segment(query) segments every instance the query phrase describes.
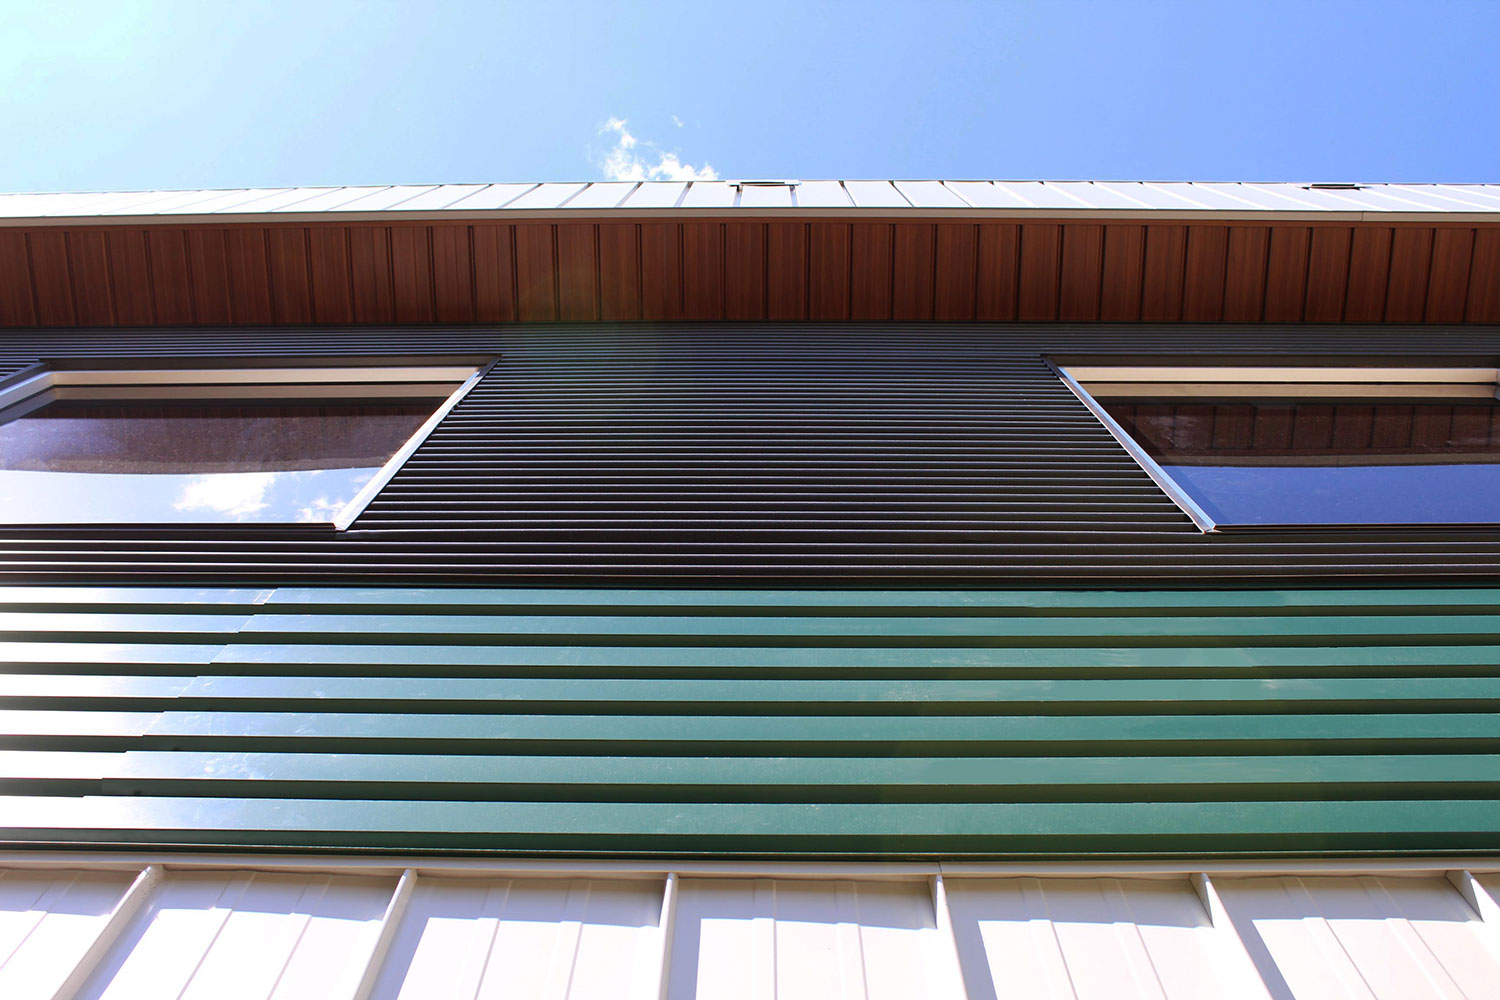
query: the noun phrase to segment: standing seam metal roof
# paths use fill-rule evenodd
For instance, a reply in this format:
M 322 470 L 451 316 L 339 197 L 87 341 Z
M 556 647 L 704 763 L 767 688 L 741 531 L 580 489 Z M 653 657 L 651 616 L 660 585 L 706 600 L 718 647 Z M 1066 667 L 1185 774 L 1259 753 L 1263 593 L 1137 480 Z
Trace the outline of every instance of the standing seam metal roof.
M 78 219 L 274 217 L 337 216 L 396 213 L 475 215 L 483 213 L 775 213 L 885 213 L 1043 215 L 1308 215 L 1316 217 L 1500 216 L 1500 184 L 1369 184 L 1342 186 L 1291 183 L 1034 181 L 810 181 L 780 182 L 716 180 L 685 182 L 572 182 L 318 187 L 185 191 L 18 194 L 0 195 L 0 222 Z

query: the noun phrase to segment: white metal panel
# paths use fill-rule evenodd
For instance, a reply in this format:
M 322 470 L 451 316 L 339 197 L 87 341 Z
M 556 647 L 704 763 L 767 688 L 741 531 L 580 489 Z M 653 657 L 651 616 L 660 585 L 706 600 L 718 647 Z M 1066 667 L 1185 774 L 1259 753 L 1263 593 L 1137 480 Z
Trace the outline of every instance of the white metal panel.
M 1431 189 L 1450 197 L 1458 198 L 1489 211 L 1500 211 L 1500 185 L 1459 184 L 1461 185 L 1433 185 L 1401 186 L 1400 191 L 1403 196 L 1413 192 L 1421 192 Z
M 448 210 L 495 210 L 506 206 L 517 198 L 540 185 L 530 183 L 498 183 L 489 185 L 472 194 L 448 206 Z
M 600 182 L 589 184 L 565 204 L 566 209 L 611 209 L 616 207 L 638 186 L 636 182 Z
M 415 197 L 435 190 L 435 185 L 399 185 L 376 190 L 349 202 L 339 205 L 337 210 L 343 212 L 360 212 L 389 210 L 405 210 L 406 203 Z M 292 206 L 282 211 L 297 211 L 302 206 Z
M 1032 207 L 1031 203 L 1008 188 L 990 181 L 949 181 L 946 185 L 949 190 L 957 194 L 974 207 L 982 209 L 999 209 L 1028 208 Z
M 1214 880 L 1229 911 L 1251 922 L 1295 996 L 1397 1000 L 1414 997 L 1462 998 L 1500 995 L 1500 964 L 1485 947 L 1482 923 L 1452 885 L 1443 878 L 1342 877 L 1290 877 Z
M 1229 184 L 1193 183 L 1189 185 L 1172 185 L 1172 190 L 1187 189 L 1185 193 L 1196 203 L 1208 210 L 1242 212 L 1254 206 L 1240 195 L 1240 185 Z
M 857 208 L 910 208 L 911 204 L 890 181 L 846 181 L 843 186 Z
M 1022 996 L 1090 1000 L 1186 1000 L 1257 995 L 1228 971 L 1235 968 L 1190 883 L 1186 880 L 1017 878 L 985 880 L 949 878 L 945 884 L 970 997 Z
M 788 185 L 752 185 L 748 184 L 741 187 L 738 203 L 741 208 L 767 208 L 788 209 L 793 207 L 792 187 Z
M 919 208 L 963 208 L 968 206 L 956 193 L 949 191 L 940 181 L 896 181 L 895 186 L 912 205 Z
M 1003 190 L 1013 197 L 1032 207 L 1054 209 L 1078 210 L 1083 207 L 1075 197 L 1070 196 L 1063 191 L 1053 189 L 1050 185 L 1037 181 L 996 181 L 995 186 Z
M 204 214 L 216 212 L 228 207 L 255 202 L 269 195 L 286 192 L 294 189 L 282 188 L 270 189 L 245 189 L 211 192 L 212 196 L 205 201 L 185 202 L 178 206 L 162 210 L 159 214 L 165 215 Z
M 151 191 L 137 191 L 135 192 L 79 196 L 79 200 L 67 206 L 67 215 L 99 215 L 122 214 L 122 210 L 145 206 L 170 196 L 171 192 Z
M 0 218 L 33 218 L 46 215 L 45 207 L 51 203 L 62 204 L 62 196 L 57 194 L 44 194 L 13 193 L 0 196 Z
M 487 187 L 483 184 L 446 184 L 434 187 L 423 193 L 402 201 L 393 207 L 401 212 L 420 211 L 440 211 L 448 209 L 455 203 Z
M 681 182 L 645 182 L 629 195 L 621 207 L 628 209 L 656 209 L 676 207 L 683 196 L 687 185 Z
M 962 997 L 950 943 L 938 930 L 931 896 L 925 883 L 682 878 L 680 882 L 667 991 L 670 1000 L 732 1000 L 773 997 L 777 1000 L 821 1000 L 833 997 L 857 997 L 869 1000 L 912 1000 Z
M 95 192 L 91 193 L 67 194 L 55 196 L 49 201 L 43 215 L 61 217 L 87 216 L 97 214 L 101 207 L 105 207 L 123 198 L 121 193 Z M 123 197 L 135 198 L 148 192 L 125 192 Z
M 200 210 L 223 214 L 230 213 L 234 214 L 271 212 L 286 206 L 303 203 L 323 194 L 343 190 L 338 187 L 321 187 L 319 188 L 296 188 L 268 194 L 245 201 L 236 202 L 212 209 L 205 208 Z
M 128 204 L 118 205 L 100 213 L 104 215 L 155 215 L 188 206 L 201 205 L 222 195 L 223 191 L 193 191 L 191 192 L 157 192 L 147 201 L 133 201 Z
M 1148 203 L 1141 197 L 1140 184 L 1111 184 L 1088 182 L 1049 182 L 1048 188 L 1071 194 L 1090 207 L 1114 209 L 1137 210 L 1148 207 Z
M 334 1000 L 350 996 L 363 970 L 360 960 L 368 951 L 395 883 L 392 879 L 318 875 L 276 875 L 242 872 L 182 873 L 166 879 L 110 950 L 79 993 L 80 1000 L 156 1000 L 161 997 L 195 1000 L 287 1000 L 309 998 Z
M 659 987 L 659 918 L 664 884 L 657 880 L 437 879 L 419 878 L 374 986 L 373 1000 L 494 1000 L 501 997 L 546 998 L 550 1000 L 656 1000 Z
M 737 192 L 732 185 L 724 181 L 693 181 L 688 184 L 688 190 L 681 200 L 679 207 L 705 209 L 727 209 L 734 206 Z
M 316 212 L 343 208 L 349 203 L 374 193 L 388 190 L 390 186 L 353 186 L 335 189 L 312 198 L 296 202 L 291 206 L 277 211 L 306 212 Z
M 543 183 L 512 201 L 505 206 L 507 210 L 550 210 L 555 209 L 585 188 L 585 183 Z
M 26 872 L 0 871 L 0 996 L 10 1000 L 50 1000 L 88 948 L 133 878 L 130 873 L 59 871 Z
M 1445 205 L 1447 210 L 1456 211 L 1493 210 L 1496 206 L 1494 202 L 1482 196 L 1482 192 L 1459 186 L 1435 185 L 1420 185 L 1401 189 L 1423 197 L 1428 200 Z M 1494 192 L 1494 186 L 1490 186 L 1489 191 Z
M 804 181 L 795 190 L 794 197 L 796 204 L 803 208 L 834 208 L 845 209 L 853 207 L 853 202 L 841 183 L 837 181 Z

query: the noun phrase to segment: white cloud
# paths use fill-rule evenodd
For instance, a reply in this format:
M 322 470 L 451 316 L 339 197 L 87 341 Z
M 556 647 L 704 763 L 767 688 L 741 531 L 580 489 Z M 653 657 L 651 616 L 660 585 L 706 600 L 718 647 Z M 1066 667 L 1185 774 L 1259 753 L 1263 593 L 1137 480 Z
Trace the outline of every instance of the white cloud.
M 615 144 L 606 155 L 601 165 L 606 179 L 618 181 L 639 181 L 658 180 L 675 181 L 716 180 L 719 174 L 706 161 L 700 169 L 682 162 L 676 152 L 662 150 L 649 140 L 642 143 L 627 128 L 627 120 L 611 117 L 600 128 L 600 134 L 615 133 Z M 673 116 L 679 127 L 682 123 Z
M 174 508 L 181 511 L 210 510 L 239 519 L 264 509 L 267 505 L 266 494 L 277 478 L 275 473 L 218 473 L 195 476 L 186 483 Z
M 678 128 L 684 127 L 684 123 L 679 117 L 674 114 L 670 116 L 674 125 Z
M 317 523 L 334 521 L 337 516 L 348 504 L 348 499 L 337 499 L 331 500 L 324 496 L 319 496 L 307 506 L 299 508 L 295 520 L 300 523 Z

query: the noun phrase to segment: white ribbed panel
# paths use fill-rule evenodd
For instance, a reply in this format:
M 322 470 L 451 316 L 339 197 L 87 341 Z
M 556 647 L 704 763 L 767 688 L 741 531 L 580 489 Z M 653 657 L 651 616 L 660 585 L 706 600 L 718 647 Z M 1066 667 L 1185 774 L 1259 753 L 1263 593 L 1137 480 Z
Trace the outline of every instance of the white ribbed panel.
M 374 860 L 355 874 L 327 874 L 302 861 L 290 872 L 133 870 L 114 861 L 99 870 L 0 869 L 0 1000 L 449 1000 L 663 1000 L 997 1000 L 1012 997 L 1064 1000 L 1389 1000 L 1500 997 L 1500 875 L 1461 869 L 1374 874 L 1077 874 L 930 876 L 890 868 L 844 866 L 821 877 L 665 875 L 658 871 L 556 874 L 438 869 L 427 874 Z
M 78 994 L 90 1000 L 232 1000 L 339 1000 L 351 996 L 363 969 L 359 962 L 369 951 L 395 883 L 391 879 L 230 872 L 169 875 L 109 951 Z
M 1190 882 L 1184 879 L 946 879 L 946 889 L 971 998 L 1026 997 L 1078 1000 L 1182 1000 L 1264 997 L 1263 989 L 1242 979 L 1243 961 L 1229 954 Z
M 962 997 L 949 939 L 938 930 L 930 890 L 925 882 L 802 881 L 775 879 L 685 879 L 680 880 L 667 995 L 672 1000 L 691 998 L 734 1000 L 913 1000 Z
M 1213 881 L 1229 910 L 1250 920 L 1295 996 L 1345 1000 L 1407 1000 L 1411 998 L 1471 998 L 1500 996 L 1500 964 L 1486 947 L 1480 918 L 1448 881 L 1442 878 L 1340 877 L 1279 877 L 1247 879 L 1217 878 Z
M 10 1000 L 49 1000 L 84 956 L 109 914 L 132 881 L 132 873 L 100 872 L 36 872 L 0 871 L 0 997 Z
M 512 997 L 534 1000 L 656 1000 L 660 968 L 660 914 L 664 887 L 660 880 L 456 879 L 420 878 L 400 920 L 371 995 L 376 1000 L 495 1000 Z

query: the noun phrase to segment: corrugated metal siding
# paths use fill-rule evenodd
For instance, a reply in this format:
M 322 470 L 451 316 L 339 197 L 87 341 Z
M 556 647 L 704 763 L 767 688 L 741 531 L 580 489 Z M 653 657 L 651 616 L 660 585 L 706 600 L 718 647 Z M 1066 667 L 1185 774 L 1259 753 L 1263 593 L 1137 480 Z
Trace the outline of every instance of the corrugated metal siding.
M 325 590 L 203 591 L 30 589 L 4 592 L 1 838 L 14 843 L 175 844 L 639 855 L 1076 856 L 1497 851 L 1500 835 L 1500 591 L 886 592 Z
M 1275 532 L 1201 535 L 1044 364 L 1044 353 L 1128 352 L 1192 355 L 1484 356 L 1494 365 L 1500 334 L 1492 328 L 970 326 L 745 324 L 704 327 L 591 326 L 523 328 L 31 332 L 6 334 L 0 365 L 11 372 L 39 357 L 207 354 L 497 353 L 501 361 L 437 429 L 349 531 L 337 536 L 259 529 L 0 529 L 0 576 L 11 581 L 94 582 L 552 584 L 812 584 L 832 586 L 1009 586 L 1185 584 L 1327 580 L 1495 580 L 1500 561 L 1500 537 L 1488 529 Z
M 518 997 L 564 1000 L 826 1000 L 993 1000 L 1000 996 L 1078 1000 L 1230 1000 L 1470 998 L 1493 997 L 1500 970 L 1492 892 L 1468 871 L 1259 877 L 1174 873 L 1158 877 L 917 877 L 865 867 L 815 878 L 783 872 L 731 879 L 645 871 L 633 877 L 526 877 L 513 873 L 456 877 L 371 865 L 377 874 L 359 877 L 304 870 L 282 873 L 216 869 L 207 858 L 198 871 L 147 868 L 125 892 L 129 874 L 43 869 L 0 873 L 0 961 L 6 1000 L 159 998 L 269 1000 L 425 1000 Z

